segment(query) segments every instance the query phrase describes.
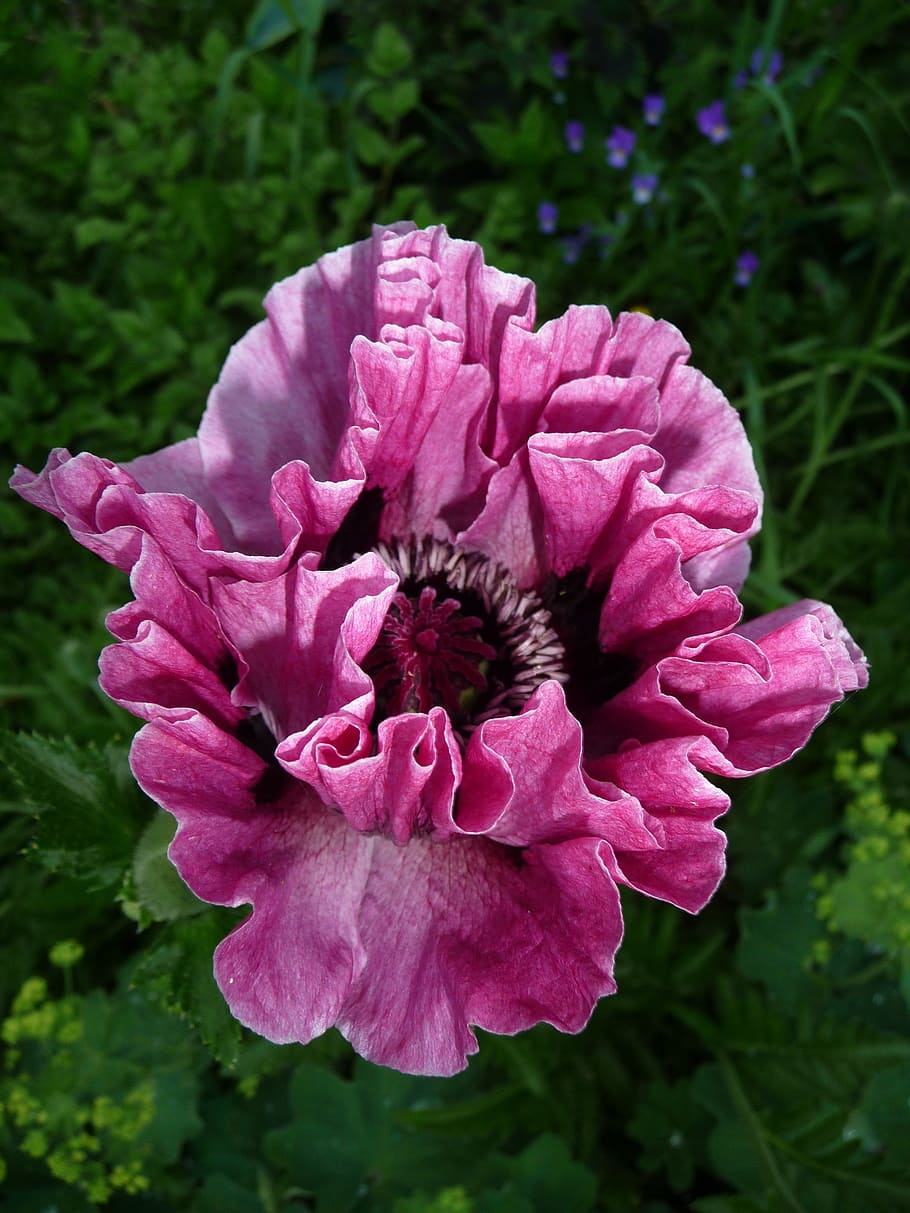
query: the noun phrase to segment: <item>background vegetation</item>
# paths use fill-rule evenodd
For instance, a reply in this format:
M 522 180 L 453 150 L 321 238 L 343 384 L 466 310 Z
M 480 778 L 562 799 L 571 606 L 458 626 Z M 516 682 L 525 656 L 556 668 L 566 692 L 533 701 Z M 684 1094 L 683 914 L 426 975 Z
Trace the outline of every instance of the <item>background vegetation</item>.
M 268 285 L 380 222 L 409 217 L 482 242 L 490 262 L 536 279 L 542 319 L 577 301 L 643 307 L 680 325 L 694 346 L 694 357 L 743 411 L 769 498 L 746 599 L 752 613 L 807 595 L 833 601 L 872 660 L 872 689 L 838 709 L 804 753 L 783 770 L 731 788 L 729 877 L 699 919 L 630 894 L 618 986 L 577 1039 L 542 1028 L 511 1040 L 486 1037 L 468 1072 L 450 1081 L 407 1078 L 358 1061 L 334 1032 L 308 1048 L 272 1046 L 239 1030 L 211 982 L 211 949 L 238 916 L 196 903 L 163 860 L 169 827 L 132 784 L 125 757 L 135 722 L 106 701 L 94 684 L 105 613 L 125 600 L 125 580 L 72 543 L 61 526 L 7 494 L 0 499 L 2 760 L 0 907 L 0 1196 L 15 1213 L 156 1210 L 200 1212 L 582 1213 L 593 1209 L 712 1213 L 886 1213 L 910 1207 L 910 729 L 908 722 L 910 491 L 907 404 L 910 28 L 906 3 L 780 0 L 733 9 L 719 0 L 538 0 L 444 4 L 431 0 L 186 0 L 182 3 L 22 0 L 3 17 L 0 200 L 8 238 L 0 254 L 1 438 L 12 462 L 38 467 L 55 444 L 124 460 L 193 433 L 227 348 L 256 320 Z M 697 111 L 723 99 L 731 137 L 714 144 L 698 129 Z M 627 168 L 606 164 L 604 141 L 618 124 L 638 134 Z M 643 123 L 642 97 L 659 92 L 667 101 L 659 126 Z M 648 204 L 633 200 L 632 174 L 659 177 Z M 750 283 L 736 283 L 737 259 L 748 249 L 760 260 Z M 583 149 L 567 149 L 566 122 L 583 123 Z M 558 207 L 554 232 L 541 231 L 540 203 Z

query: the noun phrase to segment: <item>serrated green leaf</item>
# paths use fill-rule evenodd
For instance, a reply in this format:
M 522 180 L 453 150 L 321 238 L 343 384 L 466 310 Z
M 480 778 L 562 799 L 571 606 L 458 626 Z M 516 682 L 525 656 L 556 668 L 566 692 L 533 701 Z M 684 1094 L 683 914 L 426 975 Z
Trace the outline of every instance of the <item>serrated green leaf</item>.
M 241 1027 L 231 1014 L 213 976 L 213 951 L 231 929 L 233 916 L 227 912 L 208 908 L 205 913 L 175 922 L 161 932 L 156 941 L 135 963 L 130 972 L 130 983 L 165 1011 L 188 1022 L 219 1063 L 229 1068 L 236 1063 L 242 1035 Z
M 93 888 L 118 886 L 131 861 L 138 825 L 147 803 L 129 773 L 126 748 L 111 743 L 104 747 L 78 746 L 69 740 L 0 732 L 0 759 L 25 805 L 36 815 L 36 831 L 32 847 L 35 857 L 47 868 L 83 879 Z

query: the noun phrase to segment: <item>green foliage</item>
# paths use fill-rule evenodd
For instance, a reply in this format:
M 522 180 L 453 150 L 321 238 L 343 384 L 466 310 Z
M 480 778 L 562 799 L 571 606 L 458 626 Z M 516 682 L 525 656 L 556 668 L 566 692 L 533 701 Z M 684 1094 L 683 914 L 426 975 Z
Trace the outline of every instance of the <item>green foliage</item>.
M 8 496 L 0 501 L 0 689 L 1 737 L 0 994 L 6 1067 L 0 1078 L 0 1188 L 11 1210 L 281 1213 L 528 1213 L 602 1209 L 711 1213 L 887 1213 L 907 1207 L 910 1051 L 910 786 L 908 410 L 908 82 L 905 13 L 872 0 L 754 6 L 560 3 L 436 6 L 413 0 L 274 0 L 126 7 L 101 0 L 67 7 L 29 0 L 3 30 L 0 201 L 9 236 L 0 253 L 0 439 L 14 460 L 36 468 L 56 444 L 125 460 L 193 434 L 228 347 L 258 318 L 268 285 L 382 221 L 448 222 L 454 234 L 483 241 L 489 262 L 535 279 L 542 318 L 580 301 L 645 307 L 682 327 L 703 366 L 744 413 L 768 498 L 745 600 L 750 614 L 808 596 L 833 600 L 871 657 L 872 690 L 839 710 L 811 746 L 783 770 L 732 787 L 728 880 L 698 921 L 639 897 L 624 896 L 626 939 L 616 970 L 620 989 L 576 1039 L 543 1027 L 514 1039 L 486 1038 L 468 1073 L 443 1083 L 387 1073 L 357 1061 L 336 1033 L 303 1049 L 255 1040 L 232 1019 L 212 977 L 212 951 L 244 913 L 200 905 L 165 859 L 174 826 L 137 791 L 125 761 L 132 720 L 106 700 L 95 684 L 104 615 L 127 599 L 126 579 L 76 547 L 57 523 Z M 696 129 L 696 110 L 724 98 L 733 134 L 715 147 Z M 758 46 L 784 52 L 779 78 L 732 85 Z M 639 136 L 629 171 L 605 164 L 603 140 L 618 123 Z M 630 172 L 657 172 L 662 186 L 648 207 L 632 202 Z M 734 283 L 735 258 L 747 246 L 762 260 L 750 286 Z M 660 126 L 644 125 L 640 99 L 656 91 L 667 97 Z M 585 150 L 569 154 L 562 134 L 568 119 L 585 123 Z M 542 234 L 536 215 L 542 200 L 559 205 L 557 232 Z M 569 53 L 569 76 L 557 81 L 548 60 L 552 49 Z

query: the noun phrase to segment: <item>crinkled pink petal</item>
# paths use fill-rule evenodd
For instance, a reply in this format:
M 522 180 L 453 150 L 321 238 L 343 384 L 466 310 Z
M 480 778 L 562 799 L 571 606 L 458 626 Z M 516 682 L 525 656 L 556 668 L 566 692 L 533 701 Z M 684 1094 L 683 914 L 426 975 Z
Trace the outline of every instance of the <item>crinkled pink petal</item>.
M 214 613 L 209 605 L 180 578 L 158 542 L 151 535 L 141 534 L 139 544 L 139 555 L 130 572 L 130 583 L 135 599 L 124 606 L 110 613 L 106 620 L 107 629 L 119 640 L 135 640 L 140 625 L 147 620 L 160 624 L 203 664 L 217 670 L 229 656 Z
M 638 442 L 635 430 L 613 433 L 540 434 L 528 442 L 529 472 L 540 503 L 545 560 L 542 571 L 562 578 L 576 568 L 590 566 L 595 573 L 600 572 L 603 562 L 600 553 L 603 539 L 627 510 L 630 487 L 639 477 L 656 478 L 662 467 L 660 456 L 649 447 Z M 517 561 L 514 551 L 505 563 L 511 568 Z M 488 525 L 495 525 L 495 517 L 489 516 Z
M 644 819 L 656 843 L 649 847 L 634 846 L 634 839 L 612 838 L 615 855 L 617 880 L 647 895 L 660 898 L 693 913 L 701 910 L 716 890 L 724 874 L 725 835 L 712 824 L 729 806 L 729 796 L 708 782 L 698 769 L 714 761 L 715 751 L 699 737 L 660 740 L 620 750 L 588 765 L 592 775 L 605 779 L 637 799 L 643 807 Z
M 461 755 L 447 713 L 435 707 L 428 714 L 410 713 L 383 720 L 378 727 L 375 754 L 368 730 L 345 714 L 322 719 L 309 729 L 285 739 L 276 750 L 276 757 L 293 776 L 313 786 L 327 804 L 338 807 L 353 828 L 365 833 L 380 832 L 402 847 L 416 834 L 451 832 L 452 809 L 461 774 Z
M 215 951 L 215 976 L 234 1015 L 244 1024 L 277 1043 L 311 1040 L 334 1023 L 363 960 L 357 918 L 369 870 L 372 840 L 361 839 L 338 815 L 327 812 L 307 789 L 290 781 L 279 799 L 263 803 L 254 792 L 264 766 L 247 749 L 197 716 L 183 721 L 155 721 L 136 737 L 130 761 L 142 788 L 177 817 L 180 826 L 168 854 L 191 889 L 206 900 L 232 906 L 253 903 L 255 911 Z
M 622 378 L 642 376 L 652 379 L 661 390 L 674 367 L 687 361 L 692 350 L 678 329 L 670 323 L 639 312 L 625 312 L 618 316 L 605 351 L 603 373 Z
M 639 803 L 604 784 L 596 794 L 585 780 L 582 765 L 582 727 L 567 708 L 563 686 L 552 680 L 538 687 L 519 716 L 494 719 L 483 723 L 472 735 L 464 758 L 464 772 L 456 816 L 457 827 L 468 834 L 482 834 L 499 843 L 521 847 L 540 842 L 556 842 L 586 836 L 643 848 L 656 844 L 643 823 Z
M 534 327 L 534 287 L 530 281 L 486 265 L 479 244 L 450 237 L 443 226 L 394 234 L 388 231 L 382 239 L 377 310 L 382 322 L 400 324 L 421 323 L 427 314 L 456 325 L 465 336 L 465 361 L 496 369 L 500 363 L 500 351 L 508 334 Z M 418 300 L 415 284 L 424 284 L 424 301 Z
M 170 853 L 183 878 L 201 897 L 232 906 L 252 901 L 255 911 L 216 951 L 216 978 L 237 1019 L 274 1041 L 311 1040 L 334 1022 L 366 1058 L 414 1073 L 450 1074 L 462 1068 L 477 1044 L 469 1025 L 512 1034 L 544 1019 L 565 1031 L 580 1031 L 600 997 L 615 990 L 611 967 L 623 931 L 618 896 L 608 869 L 608 848 L 591 838 L 517 851 L 478 838 L 437 843 L 415 837 L 406 847 L 353 831 L 342 817 L 319 806 L 305 789 L 291 783 L 281 798 L 263 804 L 254 794 L 263 764 L 231 738 L 195 715 L 182 721 L 155 721 L 140 732 L 133 746 L 133 767 L 144 789 L 177 816 L 180 825 Z
M 336 1024 L 360 1054 L 372 1061 L 412 1073 L 447 1075 L 462 1069 L 478 1045 L 469 1025 L 508 1035 L 545 1020 L 563 1031 L 577 1032 L 585 1025 L 598 998 L 614 991 L 613 960 L 623 930 L 617 891 L 604 859 L 607 845 L 588 838 L 518 852 L 481 839 L 453 839 L 444 843 L 415 839 L 404 849 L 378 837 L 373 842 L 372 867 L 361 910 L 360 925 L 365 961 Z
M 141 554 L 143 535 L 152 535 L 181 579 L 206 602 L 209 576 L 219 571 L 258 580 L 273 575 L 286 565 L 291 553 L 290 547 L 276 557 L 223 551 L 218 534 L 203 509 L 194 502 L 178 494 L 146 492 L 121 467 L 87 453 L 73 456 L 60 448 L 53 452 L 39 475 L 18 467 L 10 485 L 25 499 L 63 520 L 76 540 L 108 562 L 129 573 Z
M 606 373 L 607 366 L 606 349 L 612 330 L 612 321 L 607 308 L 589 305 L 581 307 L 570 307 L 564 315 L 543 325 L 537 332 L 528 331 L 524 326 L 514 325 L 505 328 L 499 360 L 495 363 L 497 390 L 494 437 L 490 454 L 501 464 L 507 463 L 538 429 L 550 398 L 560 385 Z
M 279 538 L 268 500 L 272 474 L 291 460 L 304 461 L 318 480 L 326 479 L 348 423 L 348 373 L 351 344 L 358 333 L 375 338 L 379 329 L 374 300 L 383 229 L 377 228 L 371 238 L 332 253 L 274 286 L 264 300 L 268 318 L 252 329 L 233 347 L 209 400 L 198 434 L 206 482 L 225 512 L 242 549 L 268 554 L 278 550 Z
M 617 747 L 626 737 L 644 741 L 701 734 L 718 752 L 703 768 L 722 775 L 745 776 L 778 765 L 804 746 L 815 728 L 844 694 L 866 684 L 866 664 L 833 611 L 825 605 L 807 601 L 785 610 L 781 627 L 759 621 L 752 625 L 758 640 L 734 633 L 708 640 L 694 655 L 664 658 L 597 713 L 596 730 L 601 746 L 611 734 Z
M 361 337 L 356 338 L 351 349 L 352 384 L 351 423 L 363 425 L 363 417 L 369 418 L 378 428 L 378 438 L 371 462 L 367 485 L 379 485 L 391 496 L 399 490 L 412 466 L 414 452 L 420 449 L 432 422 L 443 406 L 454 412 L 461 404 L 453 387 L 462 364 L 463 335 L 456 327 L 429 317 L 425 326 L 383 326 L 379 341 L 371 342 Z M 445 457 L 445 452 L 437 452 L 441 463 Z
M 225 635 L 237 655 L 241 677 L 234 694 L 235 702 L 260 710 L 272 734 L 279 739 L 305 728 L 326 713 L 343 708 L 368 719 L 373 707 L 373 685 L 357 664 L 375 644 L 391 599 L 397 587 L 397 579 L 376 555 L 370 553 L 337 570 L 313 570 L 299 564 L 270 582 L 213 583 L 213 600 Z
M 470 526 L 456 536 L 456 542 L 469 550 L 479 552 L 507 568 L 518 586 L 524 589 L 540 584 L 542 580 L 545 555 L 543 510 L 530 474 L 528 449 L 524 448 L 515 455 L 510 464 L 494 473 L 490 481 L 483 509 Z
M 684 642 L 692 644 L 730 629 L 739 622 L 743 610 L 734 591 L 723 585 L 696 591 L 684 573 L 696 556 L 726 544 L 750 526 L 755 505 L 747 496 L 720 489 L 708 489 L 666 499 L 666 508 L 678 510 L 657 519 L 630 542 L 614 570 L 601 614 L 600 643 L 606 651 L 627 653 L 652 661 L 668 654 Z
M 199 711 L 229 730 L 238 723 L 244 713 L 232 703 L 229 690 L 216 672 L 195 657 L 161 625 L 151 620 L 139 622 L 134 638 L 104 649 L 100 659 L 100 684 L 105 693 L 136 716 L 145 719 L 172 715 L 188 708 Z
M 607 434 L 632 431 L 640 441 L 650 441 L 658 430 L 660 423 L 659 395 L 654 380 L 641 376 L 622 379 L 610 375 L 592 375 L 559 385 L 552 393 L 541 414 L 541 430 L 551 433 L 594 433 Z

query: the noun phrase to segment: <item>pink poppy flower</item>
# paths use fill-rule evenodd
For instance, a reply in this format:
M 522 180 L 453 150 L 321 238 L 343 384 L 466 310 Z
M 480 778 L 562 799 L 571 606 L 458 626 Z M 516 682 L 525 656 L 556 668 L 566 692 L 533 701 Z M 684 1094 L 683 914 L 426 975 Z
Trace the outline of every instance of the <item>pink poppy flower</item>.
M 741 420 L 708 378 L 686 364 L 690 350 L 675 327 L 646 315 L 580 306 L 535 330 L 533 284 L 485 265 L 478 245 L 402 223 L 336 252 L 271 288 L 266 317 L 232 349 L 195 437 L 121 467 L 94 455 L 55 451 L 40 475 L 19 468 L 12 482 L 22 497 L 63 519 L 79 542 L 129 573 L 134 598 L 107 621 L 117 641 L 101 658 L 101 686 L 146 723 L 133 742 L 131 765 L 142 787 L 179 822 L 169 856 L 200 899 L 254 910 L 215 952 L 215 976 L 236 1018 L 273 1042 L 308 1041 L 334 1024 L 366 1058 L 413 1073 L 452 1074 L 478 1046 L 471 1027 L 512 1034 L 542 1020 L 575 1033 L 614 986 L 613 965 L 622 932 L 619 885 L 697 912 L 714 893 L 724 870 L 724 839 L 713 823 L 729 800 L 706 776 L 745 776 L 781 763 L 801 747 L 835 701 L 867 681 L 864 659 L 829 606 L 807 600 L 745 625 L 737 593 L 746 573 L 762 497 Z

